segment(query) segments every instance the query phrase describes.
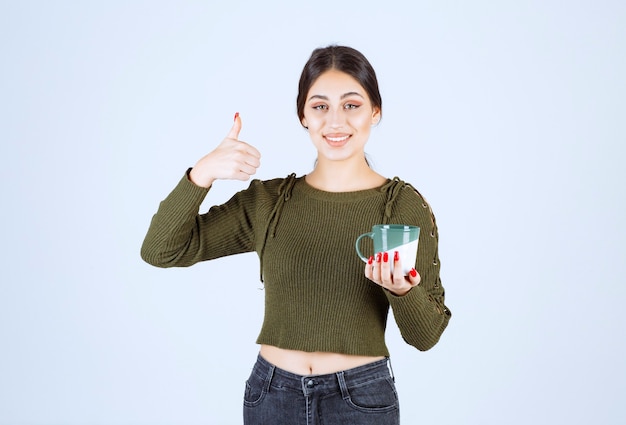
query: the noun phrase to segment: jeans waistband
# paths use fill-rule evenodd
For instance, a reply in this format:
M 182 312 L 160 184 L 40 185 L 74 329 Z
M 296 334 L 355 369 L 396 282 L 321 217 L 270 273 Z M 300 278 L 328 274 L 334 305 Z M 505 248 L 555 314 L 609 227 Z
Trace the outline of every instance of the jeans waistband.
M 271 387 L 287 389 L 302 392 L 306 395 L 316 392 L 324 392 L 326 393 L 335 391 L 344 392 L 346 387 L 357 386 L 373 380 L 389 378 L 394 379 L 390 370 L 389 359 L 387 358 L 350 369 L 329 374 L 309 375 L 300 375 L 282 369 L 272 364 L 259 355 L 253 370 L 259 376 L 266 379 L 266 390 L 269 391 Z

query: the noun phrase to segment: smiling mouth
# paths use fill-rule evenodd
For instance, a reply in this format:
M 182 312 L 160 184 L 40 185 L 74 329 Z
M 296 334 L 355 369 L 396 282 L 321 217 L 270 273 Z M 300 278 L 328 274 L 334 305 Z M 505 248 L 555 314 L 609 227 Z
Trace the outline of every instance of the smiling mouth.
M 347 141 L 350 136 L 351 135 L 347 135 L 338 137 L 325 136 L 325 138 L 330 142 L 336 144 L 341 143 Z

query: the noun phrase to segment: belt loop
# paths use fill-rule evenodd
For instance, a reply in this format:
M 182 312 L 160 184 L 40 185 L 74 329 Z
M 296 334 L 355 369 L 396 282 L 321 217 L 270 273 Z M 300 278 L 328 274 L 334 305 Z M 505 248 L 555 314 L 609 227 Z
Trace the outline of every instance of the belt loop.
M 274 365 L 270 365 L 270 367 L 265 380 L 264 389 L 267 394 L 270 390 L 270 386 L 274 375 L 275 369 L 276 368 Z
M 391 377 L 393 382 L 395 383 L 395 377 L 391 363 L 390 357 L 387 357 L 387 365 L 390 372 Z
M 336 373 L 342 396 L 343 400 L 348 400 L 349 398 L 349 394 L 346 382 L 345 383 L 345 379 L 344 372 L 342 371 Z

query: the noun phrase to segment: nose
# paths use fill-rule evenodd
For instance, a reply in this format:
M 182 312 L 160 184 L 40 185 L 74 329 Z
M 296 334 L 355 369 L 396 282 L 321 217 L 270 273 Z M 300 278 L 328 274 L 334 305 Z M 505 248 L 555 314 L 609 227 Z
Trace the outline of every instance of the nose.
M 343 126 L 345 122 L 345 117 L 342 108 L 337 108 L 331 110 L 329 118 L 329 124 L 331 128 L 339 128 Z

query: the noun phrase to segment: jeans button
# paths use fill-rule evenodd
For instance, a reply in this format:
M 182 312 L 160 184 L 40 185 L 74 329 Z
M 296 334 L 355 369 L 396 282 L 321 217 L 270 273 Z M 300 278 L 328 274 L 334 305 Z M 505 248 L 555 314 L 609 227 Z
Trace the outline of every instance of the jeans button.
M 315 383 L 314 380 L 311 379 L 307 381 L 306 385 L 310 388 L 314 387 Z

